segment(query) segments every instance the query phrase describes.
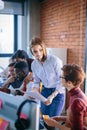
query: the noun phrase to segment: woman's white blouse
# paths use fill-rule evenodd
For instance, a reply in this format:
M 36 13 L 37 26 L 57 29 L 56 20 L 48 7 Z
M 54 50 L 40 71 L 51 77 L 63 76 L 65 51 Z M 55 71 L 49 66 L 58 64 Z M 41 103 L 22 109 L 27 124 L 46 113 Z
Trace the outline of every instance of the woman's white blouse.
M 63 93 L 65 92 L 65 88 L 62 86 L 61 77 L 60 79 L 61 73 L 62 63 L 61 59 L 60 59 L 57 57 L 53 55 L 48 55 L 47 58 L 43 64 L 42 64 L 36 59 L 32 62 L 32 66 L 30 67 L 32 67 L 32 71 L 34 76 L 34 86 L 39 87 L 40 81 L 42 81 L 42 82 L 44 86 L 44 87 L 49 88 L 55 88 L 57 89 L 59 93 Z

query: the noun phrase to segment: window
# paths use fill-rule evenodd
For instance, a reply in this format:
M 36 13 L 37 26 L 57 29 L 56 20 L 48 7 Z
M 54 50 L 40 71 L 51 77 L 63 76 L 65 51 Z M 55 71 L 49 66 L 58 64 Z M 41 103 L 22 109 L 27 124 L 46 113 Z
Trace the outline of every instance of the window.
M 11 56 L 17 49 L 17 16 L 15 15 L 6 15 L 0 14 L 0 68 L 5 68 L 8 64 L 8 60 Z

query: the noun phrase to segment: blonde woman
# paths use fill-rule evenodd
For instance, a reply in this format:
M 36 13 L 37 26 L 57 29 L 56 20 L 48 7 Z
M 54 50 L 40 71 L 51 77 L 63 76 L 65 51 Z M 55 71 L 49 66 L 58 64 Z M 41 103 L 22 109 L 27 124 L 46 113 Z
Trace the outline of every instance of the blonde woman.
M 32 64 L 32 66 L 31 66 L 34 78 L 34 85 L 37 89 L 38 91 L 39 89 L 39 85 L 41 81 L 43 85 L 43 86 L 41 94 L 48 99 L 47 100 L 45 103 L 41 103 L 41 108 L 42 114 L 46 114 L 50 116 L 54 116 L 59 115 L 61 114 L 64 106 L 65 100 L 65 90 L 63 86 L 62 85 L 60 77 L 61 73 L 62 63 L 61 59 L 60 59 L 57 57 L 53 55 L 48 55 L 47 52 L 45 44 L 40 38 L 36 37 L 34 37 L 33 39 L 32 37 L 30 44 L 30 48 L 31 52 L 35 58 L 35 59 Z

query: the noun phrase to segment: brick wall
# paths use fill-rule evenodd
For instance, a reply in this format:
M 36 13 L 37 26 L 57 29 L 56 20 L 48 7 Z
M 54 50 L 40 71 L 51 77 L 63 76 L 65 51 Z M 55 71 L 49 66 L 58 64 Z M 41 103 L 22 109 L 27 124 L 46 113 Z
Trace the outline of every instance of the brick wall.
M 45 1 L 41 3 L 41 37 L 46 43 L 48 47 L 66 48 L 68 49 L 67 62 L 68 63 L 76 63 L 80 65 L 84 68 L 85 58 L 85 35 L 86 29 L 86 0 L 43 0 Z
M 76 63 L 84 67 L 84 61 L 85 53 L 84 55 L 85 45 L 85 41 L 86 17 L 86 0 L 46 0 L 42 3 L 41 4 L 41 36 L 42 38 L 46 43 L 48 47 L 54 47 L 67 48 L 68 50 L 68 63 Z

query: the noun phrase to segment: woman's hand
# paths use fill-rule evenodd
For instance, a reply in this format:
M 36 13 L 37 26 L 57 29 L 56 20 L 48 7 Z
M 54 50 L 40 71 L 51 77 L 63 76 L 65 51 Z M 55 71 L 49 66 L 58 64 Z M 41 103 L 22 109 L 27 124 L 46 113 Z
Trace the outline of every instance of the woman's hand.
M 43 103 L 48 106 L 49 105 L 52 103 L 53 99 L 53 98 L 54 97 L 50 96 L 48 97 L 46 102 Z
M 57 121 L 51 118 L 47 115 L 43 115 L 43 118 L 47 125 L 49 126 L 56 127 Z
M 51 95 L 47 98 L 47 101 L 43 103 L 46 105 L 50 105 L 52 102 L 54 97 Z
M 66 122 L 66 120 L 67 116 L 54 116 L 51 118 L 57 121 Z
M 46 116 L 46 119 L 43 115 L 44 120 L 48 126 L 50 126 L 58 128 L 61 130 L 72 130 L 64 125 L 61 125 L 59 122 L 54 119 L 49 117 L 50 116 Z
M 46 105 L 50 105 L 55 97 L 57 96 L 58 92 L 58 90 L 56 90 L 48 97 L 46 102 L 43 103 Z

